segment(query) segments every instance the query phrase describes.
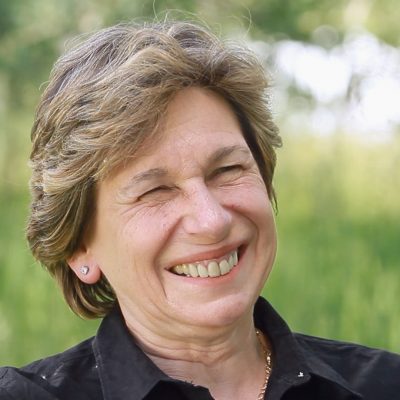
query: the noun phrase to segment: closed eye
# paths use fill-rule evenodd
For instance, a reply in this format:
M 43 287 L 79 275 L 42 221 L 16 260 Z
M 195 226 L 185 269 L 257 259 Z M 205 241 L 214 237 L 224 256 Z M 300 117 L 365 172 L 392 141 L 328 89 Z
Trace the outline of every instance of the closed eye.
M 139 196 L 139 200 L 147 196 L 160 193 L 165 192 L 171 189 L 167 186 L 165 186 L 161 185 L 163 186 L 158 186 L 151 189 L 145 192 Z
M 212 175 L 215 176 L 221 175 L 222 174 L 234 172 L 238 172 L 243 170 L 243 166 L 239 164 L 232 164 L 234 165 L 229 165 L 221 167 L 214 171 Z
M 232 164 L 228 165 L 222 166 L 216 169 L 209 175 L 208 179 L 214 181 L 219 184 L 223 184 L 233 182 L 240 178 L 244 172 L 245 168 L 242 164 Z

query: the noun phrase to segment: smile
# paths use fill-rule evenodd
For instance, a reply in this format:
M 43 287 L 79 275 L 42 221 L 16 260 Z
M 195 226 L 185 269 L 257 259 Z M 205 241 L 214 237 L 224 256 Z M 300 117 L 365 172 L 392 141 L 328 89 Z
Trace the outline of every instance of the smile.
M 182 264 L 175 266 L 171 268 L 171 272 L 172 272 L 178 275 L 182 275 L 195 278 L 197 277 L 201 278 L 216 277 L 227 274 L 237 265 L 238 261 L 238 250 L 236 249 L 223 258 L 219 261 L 213 260 L 186 264 Z

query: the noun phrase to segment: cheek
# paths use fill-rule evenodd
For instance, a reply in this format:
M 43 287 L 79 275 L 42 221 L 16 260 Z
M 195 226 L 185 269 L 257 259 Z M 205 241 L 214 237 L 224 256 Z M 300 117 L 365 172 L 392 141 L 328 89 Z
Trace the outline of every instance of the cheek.
M 225 196 L 224 205 L 240 216 L 249 221 L 257 233 L 259 246 L 264 249 L 268 248 L 272 249 L 276 248 L 276 232 L 274 214 L 273 208 L 266 189 L 264 185 L 258 185 L 249 187 L 244 190 L 237 191 L 230 196 Z
M 147 210 L 123 221 L 119 224 L 119 228 L 116 233 L 115 241 L 123 244 L 123 253 L 132 259 L 134 259 L 137 264 L 141 264 L 145 260 L 147 261 L 155 259 L 160 251 L 166 244 L 173 228 L 176 217 L 175 213 L 167 207 L 161 207 Z
M 247 216 L 253 221 L 257 222 L 259 218 L 266 219 L 273 218 L 273 214 L 270 200 L 266 189 L 263 184 L 243 185 L 239 187 L 233 187 L 225 193 L 221 193 L 221 203 L 223 203 L 225 207 L 229 208 L 239 213 Z

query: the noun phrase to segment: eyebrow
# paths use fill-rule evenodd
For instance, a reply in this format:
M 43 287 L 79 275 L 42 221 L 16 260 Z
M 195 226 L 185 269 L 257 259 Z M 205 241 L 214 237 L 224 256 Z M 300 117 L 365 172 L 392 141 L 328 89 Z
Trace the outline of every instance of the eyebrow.
M 241 145 L 232 145 L 234 146 L 229 146 L 218 149 L 211 155 L 210 160 L 211 164 L 216 163 L 222 160 L 227 157 L 233 153 L 238 152 L 240 152 L 248 156 L 252 155 L 251 154 L 250 150 L 246 147 Z
M 119 192 L 123 194 L 127 192 L 137 185 L 146 182 L 166 177 L 168 175 L 168 171 L 166 169 L 157 167 L 139 173 L 132 177 L 127 184 Z M 219 162 L 233 153 L 240 152 L 248 156 L 252 155 L 250 151 L 247 147 L 239 145 L 232 145 L 234 146 L 229 146 L 218 149 L 213 153 L 211 155 L 209 159 L 209 164 L 215 164 Z

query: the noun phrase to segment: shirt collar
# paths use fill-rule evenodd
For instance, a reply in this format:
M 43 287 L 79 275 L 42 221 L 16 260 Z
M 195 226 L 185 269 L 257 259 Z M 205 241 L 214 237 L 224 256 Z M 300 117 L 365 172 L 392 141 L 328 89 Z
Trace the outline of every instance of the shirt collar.
M 171 379 L 157 367 L 137 345 L 126 326 L 120 309 L 117 306 L 102 322 L 93 343 L 93 347 L 105 400 L 125 400 L 130 398 L 141 399 L 145 397 L 159 381 L 170 381 Z
M 105 400 L 125 400 L 129 398 L 143 399 L 160 381 L 169 382 L 178 382 L 161 371 L 137 345 L 125 324 L 121 311 L 118 306 L 102 321 L 93 344 L 93 348 Z M 285 322 L 266 300 L 260 297 L 255 305 L 254 316 L 256 327 L 268 335 L 273 347 L 273 369 L 270 380 L 268 392 L 271 398 L 279 398 L 286 391 L 293 387 L 308 384 L 311 379 L 318 379 L 320 384 L 329 385 L 333 390 L 337 390 L 338 396 L 333 398 L 343 398 L 339 393 L 347 392 L 354 399 L 363 399 L 360 395 L 352 389 L 346 380 L 326 363 L 313 351 L 299 342 L 298 338 L 290 330 Z
M 320 384 L 329 385 L 339 393 L 346 392 L 355 399 L 360 399 L 364 398 L 358 392 L 354 391 L 346 380 L 328 364 L 315 352 L 299 342 L 298 335 L 292 333 L 287 324 L 264 298 L 260 297 L 255 305 L 254 316 L 256 327 L 268 335 L 273 348 L 273 368 L 270 380 L 269 391 L 272 399 L 276 397 L 270 392 L 281 392 L 280 394 L 292 387 L 308 384 L 311 379 L 318 379 Z M 342 394 L 336 397 L 332 395 L 332 398 L 343 398 Z M 280 398 L 277 394 L 276 398 Z

